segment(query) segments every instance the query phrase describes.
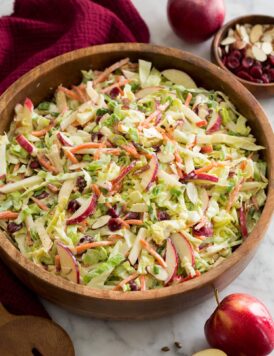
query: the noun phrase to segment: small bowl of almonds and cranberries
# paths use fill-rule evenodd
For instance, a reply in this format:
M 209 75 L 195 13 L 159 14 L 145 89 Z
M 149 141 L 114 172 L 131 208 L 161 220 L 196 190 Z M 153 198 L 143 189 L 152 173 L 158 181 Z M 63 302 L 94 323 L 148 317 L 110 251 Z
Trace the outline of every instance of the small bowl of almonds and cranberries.
M 241 83 L 247 87 L 255 96 L 265 97 L 274 96 L 274 17 L 262 15 L 250 15 L 237 18 L 229 22 L 218 31 L 213 39 L 211 51 L 212 60 L 223 69 L 233 73 Z

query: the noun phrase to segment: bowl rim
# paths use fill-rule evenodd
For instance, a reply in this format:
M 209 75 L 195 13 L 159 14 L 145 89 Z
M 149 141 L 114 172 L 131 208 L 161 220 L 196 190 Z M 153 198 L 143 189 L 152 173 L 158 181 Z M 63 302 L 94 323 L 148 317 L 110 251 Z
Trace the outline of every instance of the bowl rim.
M 142 291 L 137 291 L 133 293 L 124 293 L 126 292 L 91 288 L 87 286 L 74 283 L 63 278 L 55 275 L 45 270 L 22 255 L 3 232 L 0 233 L 0 252 L 7 257 L 9 264 L 13 263 L 21 269 L 26 270 L 32 278 L 40 279 L 44 284 L 77 296 L 102 300 L 110 300 L 118 302 L 126 301 L 131 302 L 161 299 L 193 291 L 209 285 L 213 288 L 214 282 L 217 278 L 229 269 L 237 268 L 237 263 L 245 256 L 254 254 L 257 246 L 262 240 L 266 229 L 270 221 L 274 207 L 271 201 L 274 199 L 274 154 L 270 158 L 270 165 L 268 169 L 269 182 L 266 202 L 259 220 L 251 233 L 241 246 L 230 256 L 224 261 L 204 274 L 198 277 L 184 283 L 152 290 Z M 117 43 L 113 44 L 104 44 L 76 50 L 63 54 L 47 61 L 39 65 L 24 75 L 15 82 L 4 92 L 0 98 L 0 114 L 5 108 L 5 101 L 8 101 L 10 97 L 16 96 L 21 90 L 21 82 L 25 87 L 33 82 L 33 78 L 38 77 L 46 71 L 50 71 L 61 64 L 72 62 L 77 59 L 87 57 L 96 54 L 104 55 L 110 52 L 116 52 L 118 56 L 123 56 L 123 52 L 139 53 L 141 58 L 143 53 L 149 53 L 160 54 L 178 59 L 179 60 L 183 58 L 187 59 L 189 63 L 200 66 L 205 70 L 210 69 L 210 72 L 217 76 L 221 77 L 223 82 L 227 82 L 230 86 L 241 90 L 241 94 L 255 113 L 259 113 L 258 117 L 261 125 L 264 126 L 264 131 L 270 151 L 274 153 L 274 143 L 272 130 L 271 126 L 263 109 L 251 93 L 231 74 L 206 60 L 190 53 L 178 49 L 148 44 L 132 43 Z
M 245 19 L 249 19 L 249 23 L 252 17 L 257 18 L 261 18 L 261 20 L 266 19 L 268 19 L 273 22 L 273 26 L 274 24 L 274 17 L 272 16 L 260 14 L 251 14 L 249 15 L 244 15 L 233 19 L 224 24 L 218 31 L 214 36 L 212 42 L 212 50 L 214 57 L 214 58 L 218 65 L 219 66 L 224 70 L 230 73 L 240 81 L 246 85 L 252 86 L 255 88 L 270 88 L 274 87 L 274 82 L 270 83 L 255 83 L 241 78 L 236 75 L 227 68 L 222 62 L 218 52 L 218 48 L 220 43 L 223 38 L 224 34 L 228 31 L 229 28 L 234 27 L 237 23 L 241 22 L 242 24 Z M 261 23 L 259 22 L 255 22 L 259 24 Z

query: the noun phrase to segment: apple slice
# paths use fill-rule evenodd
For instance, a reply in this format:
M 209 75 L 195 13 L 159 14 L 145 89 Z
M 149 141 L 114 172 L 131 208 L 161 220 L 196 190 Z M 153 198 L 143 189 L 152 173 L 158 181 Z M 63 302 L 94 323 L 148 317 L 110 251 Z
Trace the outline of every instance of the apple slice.
M 188 182 L 186 186 L 186 189 L 187 195 L 190 201 L 195 205 L 197 204 L 199 199 L 198 196 L 198 192 L 196 187 L 194 183 L 192 182 Z
M 33 103 L 32 103 L 31 99 L 27 98 L 26 97 L 24 104 L 25 108 L 26 108 L 31 112 L 33 111 L 34 107 Z
M 21 134 L 16 137 L 16 139 L 17 143 L 26 151 L 33 156 L 36 156 L 37 154 L 37 150 L 35 146 L 29 142 L 25 136 Z
M 1 187 L 0 188 L 0 193 L 6 194 L 9 193 L 21 190 L 35 185 L 38 184 L 42 183 L 43 180 L 44 179 L 39 176 L 33 176 L 29 177 L 13 183 L 9 183 Z
M 60 255 L 61 273 L 62 275 L 71 281 L 75 283 L 79 283 L 80 281 L 80 276 L 78 263 L 76 259 L 68 247 L 64 245 L 59 242 L 57 242 L 57 250 L 59 257 Z
M 72 141 L 69 140 L 63 133 L 59 132 L 57 133 L 57 137 L 60 142 L 63 146 L 67 146 L 72 147 L 73 145 Z
M 239 218 L 240 227 L 241 233 L 244 239 L 245 238 L 248 236 L 248 233 L 246 221 L 246 216 L 245 211 L 243 207 L 241 207 L 238 212 Z
M 207 209 L 209 202 L 209 197 L 207 192 L 206 189 L 202 188 L 201 187 L 199 197 L 202 203 L 202 209 L 204 213 Z
M 200 351 L 192 355 L 193 356 L 227 356 L 227 354 L 222 351 L 218 349 L 207 349 Z
M 174 245 L 180 259 L 182 261 L 185 259 L 183 258 L 187 258 L 188 260 L 192 265 L 193 266 L 195 262 L 194 254 L 193 249 L 189 241 L 180 233 L 176 233 L 171 235 L 171 239 Z
M 98 197 L 96 194 L 93 194 L 90 198 L 84 201 L 79 209 L 68 219 L 67 220 L 67 225 L 79 224 L 80 223 L 86 219 L 88 217 L 94 213 L 96 208 Z
M 165 284 L 167 284 L 173 280 L 177 273 L 178 263 L 178 256 L 175 248 L 171 240 L 171 239 L 168 238 L 166 246 L 165 260 L 167 265 L 167 270 L 168 276 L 166 280 L 165 279 Z
M 145 240 L 147 231 L 145 228 L 140 228 L 137 235 L 130 252 L 128 258 L 128 259 L 132 266 L 135 264 L 138 258 L 142 248 L 140 241 L 141 239 Z
M 216 183 L 219 181 L 218 177 L 215 176 L 210 174 L 204 173 L 199 173 L 197 174 L 192 171 L 193 172 L 191 172 L 183 178 L 185 181 L 189 181 L 191 180 L 202 183 L 208 184 L 212 183 Z
M 186 88 L 193 89 L 197 88 L 196 84 L 195 83 L 191 77 L 186 73 L 180 70 L 174 69 L 167 69 L 162 72 L 162 75 L 175 84 L 182 85 Z
M 157 280 L 162 281 L 166 281 L 168 278 L 169 277 L 167 269 L 166 269 L 159 265 L 152 265 L 154 266 L 149 265 L 147 268 L 148 273 L 149 273 L 154 276 Z
M 148 190 L 153 182 L 156 180 L 158 171 L 159 163 L 158 165 L 158 160 L 156 155 L 153 155 L 149 163 L 149 169 L 144 172 L 140 175 L 141 179 L 141 186 L 142 186 L 144 190 Z
M 111 218 L 111 216 L 107 215 L 105 215 L 100 217 L 92 224 L 91 228 L 95 230 L 100 228 L 106 225 L 107 225 L 107 224 Z
M 215 113 L 211 118 L 207 126 L 206 133 L 209 134 L 213 133 L 220 130 L 222 122 L 221 116 L 217 113 Z

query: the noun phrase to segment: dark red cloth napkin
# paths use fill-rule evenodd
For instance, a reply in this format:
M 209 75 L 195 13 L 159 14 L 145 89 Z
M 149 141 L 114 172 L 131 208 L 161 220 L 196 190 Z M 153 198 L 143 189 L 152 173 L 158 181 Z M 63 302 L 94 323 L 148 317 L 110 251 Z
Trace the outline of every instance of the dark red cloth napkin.
M 129 0 L 16 0 L 13 15 L 0 18 L 0 94 L 15 80 L 35 66 L 53 57 L 72 50 L 98 44 L 120 42 L 149 42 L 148 28 L 132 4 Z M 15 314 L 29 314 L 48 317 L 47 313 L 36 296 L 20 283 L 16 277 L 0 262 L 0 302 L 11 312 Z
M 120 42 L 149 42 L 149 30 L 130 0 L 16 0 L 13 15 L 0 18 L 0 94 L 13 82 L 26 72 L 37 65 L 53 57 L 72 50 L 98 44 Z

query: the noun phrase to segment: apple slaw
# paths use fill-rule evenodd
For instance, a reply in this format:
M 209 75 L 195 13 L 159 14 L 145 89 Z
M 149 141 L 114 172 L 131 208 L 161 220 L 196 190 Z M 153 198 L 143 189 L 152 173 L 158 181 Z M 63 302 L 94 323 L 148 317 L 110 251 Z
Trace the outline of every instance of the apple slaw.
M 206 272 L 226 259 L 248 236 L 259 218 L 266 199 L 265 190 L 267 186 L 266 165 L 258 152 L 264 148 L 257 144 L 245 117 L 240 114 L 224 93 L 198 88 L 192 78 L 182 71 L 171 69 L 161 72 L 144 59 L 134 64 L 126 58 L 101 71 L 94 70 L 82 71 L 83 79 L 79 85 L 68 88 L 60 85 L 51 101 L 44 101 L 35 107 L 29 98 L 15 107 L 15 117 L 9 132 L 0 137 L 0 226 L 24 256 L 48 271 L 76 283 L 84 284 L 90 287 L 124 291 L 148 290 L 185 282 Z

